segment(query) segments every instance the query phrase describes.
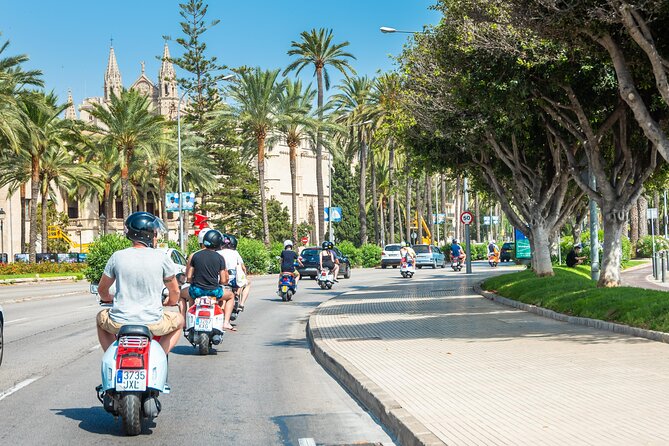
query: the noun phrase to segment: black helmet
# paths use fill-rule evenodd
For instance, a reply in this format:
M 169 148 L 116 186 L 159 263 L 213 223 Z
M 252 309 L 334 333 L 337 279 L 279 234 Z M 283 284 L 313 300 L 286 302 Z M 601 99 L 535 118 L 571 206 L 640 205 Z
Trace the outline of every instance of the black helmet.
M 156 216 L 147 212 L 135 212 L 128 217 L 125 222 L 125 234 L 127 238 L 133 241 L 141 243 L 148 247 L 153 248 L 153 243 L 154 237 L 162 238 L 161 233 L 167 232 L 164 222 Z
M 236 237 L 235 236 L 230 234 L 226 234 L 230 239 L 230 244 L 232 248 L 232 249 L 236 250 L 238 245 L 238 241 Z
M 328 241 L 327 244 L 327 249 L 332 249 L 334 248 L 334 244 L 330 241 Z
M 321 246 L 323 250 L 328 249 L 329 249 L 329 242 L 327 241 L 323 241 Z
M 232 239 L 230 235 L 223 232 L 222 237 L 222 243 L 221 248 L 224 249 L 233 249 L 232 246 Z
M 223 241 L 223 236 L 220 231 L 216 230 L 210 230 L 204 235 L 203 240 L 203 244 L 205 248 L 217 250 L 221 248 Z

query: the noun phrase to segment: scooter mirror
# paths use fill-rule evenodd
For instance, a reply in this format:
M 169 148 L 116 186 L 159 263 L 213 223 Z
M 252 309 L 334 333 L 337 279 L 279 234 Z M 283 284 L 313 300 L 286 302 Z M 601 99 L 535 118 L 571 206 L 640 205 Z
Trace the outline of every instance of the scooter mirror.
M 93 283 L 91 284 L 90 285 L 90 293 L 93 294 L 98 294 L 98 285 L 97 283 Z

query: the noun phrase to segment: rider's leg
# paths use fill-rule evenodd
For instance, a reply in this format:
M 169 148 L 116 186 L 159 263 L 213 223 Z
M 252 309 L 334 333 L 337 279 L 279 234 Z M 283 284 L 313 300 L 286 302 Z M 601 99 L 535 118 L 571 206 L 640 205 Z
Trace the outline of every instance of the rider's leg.
M 233 328 L 230 322 L 231 315 L 234 308 L 234 295 L 230 289 L 224 289 L 223 297 L 219 300 L 219 304 L 222 308 L 224 313 L 224 329 L 231 329 Z
M 115 341 L 116 335 L 108 332 L 102 329 L 101 327 L 97 326 L 98 339 L 102 348 L 103 352 L 107 350 L 111 344 Z
M 179 327 L 179 329 L 165 335 L 161 336 L 159 342 L 161 346 L 164 350 L 166 354 L 170 352 L 177 344 L 180 338 L 181 333 L 180 332 L 182 327 Z
M 335 264 L 333 269 L 334 275 L 334 280 L 337 281 L 339 273 L 339 264 Z

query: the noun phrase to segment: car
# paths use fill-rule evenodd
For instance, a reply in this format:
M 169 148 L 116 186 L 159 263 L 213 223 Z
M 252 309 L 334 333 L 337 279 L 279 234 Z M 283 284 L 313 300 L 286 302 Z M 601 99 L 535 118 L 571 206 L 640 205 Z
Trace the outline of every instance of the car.
M 304 266 L 298 266 L 297 270 L 302 278 L 309 277 L 315 280 L 318 273 L 319 263 L 319 258 L 322 248 L 317 246 L 315 247 L 307 247 L 302 250 L 300 254 L 300 260 Z M 347 279 L 351 277 L 351 267 L 349 259 L 340 252 L 336 246 L 333 250 L 340 264 L 339 275 Z
M 185 273 L 187 263 L 187 259 L 181 254 L 179 250 L 172 248 L 159 247 L 158 249 L 160 249 L 167 253 L 170 257 L 170 258 L 175 264 L 177 266 L 178 272 L 186 274 Z
M 421 268 L 424 266 L 430 266 L 434 269 L 438 266 L 445 269 L 446 263 L 446 258 L 442 251 L 437 246 L 425 244 L 419 244 L 411 246 L 416 254 L 416 267 Z
M 514 252 L 515 244 L 512 242 L 504 242 L 500 251 L 500 262 L 508 262 L 512 260 L 513 250 Z
M 4 313 L 2 308 L 0 305 L 0 366 L 2 363 L 4 348 L 4 336 L 3 332 L 4 326 Z
M 384 270 L 388 266 L 393 266 L 395 269 L 401 262 L 400 250 L 402 246 L 401 244 L 389 244 L 384 247 L 381 256 L 381 266 Z

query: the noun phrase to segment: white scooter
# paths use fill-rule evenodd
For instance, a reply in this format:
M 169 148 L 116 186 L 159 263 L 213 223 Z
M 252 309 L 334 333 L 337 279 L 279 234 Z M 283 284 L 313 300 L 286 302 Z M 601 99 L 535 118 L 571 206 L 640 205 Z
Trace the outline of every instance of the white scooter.
M 320 271 L 318 277 L 317 275 L 317 279 L 319 286 L 323 289 L 331 289 L 334 283 L 335 278 L 331 269 L 324 267 Z
M 400 266 L 400 272 L 403 278 L 412 278 L 412 277 L 415 273 L 415 263 L 413 259 L 403 259 Z
M 102 384 L 96 387 L 97 396 L 106 411 L 117 417 L 121 417 L 123 429 L 128 436 L 141 434 L 143 420 L 156 418 L 162 409 L 158 397 L 161 392 L 166 394 L 171 391 L 167 381 L 168 365 L 167 356 L 162 347 L 152 335 L 148 327 L 141 325 L 123 325 L 120 330 L 115 341 L 103 354 L 101 369 Z M 97 285 L 90 285 L 91 293 L 97 294 Z M 111 304 L 101 304 L 101 306 L 111 307 Z
M 194 304 L 187 310 L 184 334 L 186 338 L 198 351 L 199 355 L 208 355 L 213 345 L 218 345 L 221 341 L 224 334 L 223 326 L 224 324 L 224 313 L 214 298 L 206 297 L 200 297 L 195 299 Z

